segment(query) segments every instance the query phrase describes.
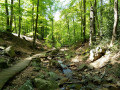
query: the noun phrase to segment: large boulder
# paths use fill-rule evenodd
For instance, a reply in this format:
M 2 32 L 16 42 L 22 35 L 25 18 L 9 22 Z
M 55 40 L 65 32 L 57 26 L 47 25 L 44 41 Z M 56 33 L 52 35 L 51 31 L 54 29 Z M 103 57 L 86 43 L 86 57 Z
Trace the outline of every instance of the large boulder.
M 37 89 L 40 90 L 56 90 L 57 87 L 58 89 L 58 85 L 54 82 L 49 81 L 44 79 L 39 78 L 35 78 L 34 80 L 34 84 Z
M 15 52 L 13 47 L 11 46 L 7 47 L 4 51 L 4 54 L 9 55 L 7 56 L 14 57 L 15 56 Z
M 105 55 L 106 51 L 106 49 L 104 48 L 98 47 L 95 49 L 90 50 L 90 55 L 89 59 L 90 61 L 94 61 L 100 58 Z

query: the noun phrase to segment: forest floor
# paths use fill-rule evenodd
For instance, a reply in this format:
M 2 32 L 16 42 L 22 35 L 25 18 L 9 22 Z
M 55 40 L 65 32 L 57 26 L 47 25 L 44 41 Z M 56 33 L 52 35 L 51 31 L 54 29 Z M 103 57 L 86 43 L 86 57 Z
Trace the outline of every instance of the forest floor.
M 120 66 L 119 62 L 120 58 L 117 58 L 117 62 L 115 64 L 111 64 L 109 61 L 104 67 L 96 69 L 90 66 L 89 64 L 90 62 L 88 61 L 89 57 L 89 47 L 88 43 L 82 44 L 76 47 L 80 47 L 75 49 L 76 48 L 63 47 L 60 49 L 49 49 L 44 45 L 41 42 L 43 41 L 38 41 L 37 45 L 35 49 L 32 47 L 32 43 L 30 38 L 25 37 L 19 38 L 13 35 L 5 34 L 7 33 L 4 33 L 0 34 L 0 46 L 3 47 L 13 46 L 14 48 L 15 54 L 14 58 L 2 53 L 2 47 L 0 50 L 0 58 L 5 59 L 9 66 L 4 68 L 6 69 L 15 65 L 25 58 L 29 57 L 36 54 L 46 51 L 46 56 L 33 58 L 31 62 L 26 69 L 23 70 L 17 74 L 7 82 L 3 88 L 3 90 L 119 90 L 120 88 Z M 1 69 L 1 70 L 0 72 L 1 72 L 5 69 Z

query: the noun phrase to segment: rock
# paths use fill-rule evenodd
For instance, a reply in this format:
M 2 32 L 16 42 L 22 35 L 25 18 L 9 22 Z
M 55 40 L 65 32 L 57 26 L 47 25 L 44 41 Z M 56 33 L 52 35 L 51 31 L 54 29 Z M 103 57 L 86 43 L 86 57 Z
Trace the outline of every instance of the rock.
M 17 90 L 34 90 L 33 87 L 33 86 L 30 80 L 28 80 Z
M 78 68 L 79 72 L 80 70 L 84 70 L 88 67 L 87 66 L 86 64 L 81 64 Z
M 49 72 L 50 80 L 55 81 L 59 79 L 60 79 L 60 75 L 59 77 L 56 73 L 52 72 Z
M 94 76 L 93 80 L 94 78 L 93 82 L 96 84 L 100 84 L 102 80 L 101 79 L 99 76 Z
M 108 82 L 112 82 L 113 81 L 113 77 L 111 76 L 106 79 Z
M 95 68 L 102 68 L 103 67 L 109 62 L 110 58 L 110 54 L 108 55 L 106 55 L 97 60 L 98 61 L 96 61 L 89 64 Z
M 31 66 L 36 67 L 40 67 L 41 65 L 41 64 L 35 61 L 32 61 L 31 64 Z
M 9 55 L 7 56 L 14 57 L 15 56 L 15 52 L 13 47 L 11 46 L 7 47 L 4 51 L 4 54 Z
M 3 69 L 8 67 L 8 65 L 4 58 L 0 58 L 0 68 L 2 68 Z
M 93 66 L 89 65 L 87 65 L 87 66 L 89 70 L 93 70 L 95 68 Z
M 117 81 L 117 86 L 120 87 L 120 81 Z
M 106 51 L 106 49 L 104 48 L 98 47 L 95 49 L 90 50 L 90 55 L 89 59 L 90 61 L 94 61 L 100 58 L 105 55 Z
M 5 48 L 6 47 L 0 46 L 0 50 L 4 50 Z
M 63 85 L 66 81 L 67 83 L 69 79 L 65 77 L 64 77 L 59 81 L 59 85 Z
M 54 81 L 54 83 L 50 81 L 45 80 L 40 78 L 35 78 L 34 80 L 34 84 L 37 89 L 40 90 L 56 90 L 54 89 L 58 88 L 58 86 Z
M 41 66 L 41 62 L 40 58 L 32 58 L 32 60 L 31 64 L 33 67 L 40 67 Z M 38 69 L 39 68 L 37 68 L 37 69 Z

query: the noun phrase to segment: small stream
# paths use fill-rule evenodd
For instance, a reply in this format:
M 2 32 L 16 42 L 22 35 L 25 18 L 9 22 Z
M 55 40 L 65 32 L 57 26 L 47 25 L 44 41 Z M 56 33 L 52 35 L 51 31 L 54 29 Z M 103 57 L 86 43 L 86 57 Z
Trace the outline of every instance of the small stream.
M 64 62 L 59 60 L 58 62 L 60 65 L 62 69 L 64 74 L 65 74 L 67 78 L 72 79 L 73 73 L 71 70 L 72 69 L 70 69 L 65 65 L 62 63 Z
M 61 67 L 63 72 L 70 81 L 71 83 L 74 79 L 73 78 L 73 74 L 72 70 L 67 67 L 67 66 L 62 63 L 64 62 L 59 60 L 58 63 L 59 63 Z M 66 86 L 64 86 L 60 89 L 62 90 L 66 90 Z M 71 85 L 71 89 L 74 88 L 74 85 Z M 69 85 L 69 84 L 68 83 L 68 85 Z

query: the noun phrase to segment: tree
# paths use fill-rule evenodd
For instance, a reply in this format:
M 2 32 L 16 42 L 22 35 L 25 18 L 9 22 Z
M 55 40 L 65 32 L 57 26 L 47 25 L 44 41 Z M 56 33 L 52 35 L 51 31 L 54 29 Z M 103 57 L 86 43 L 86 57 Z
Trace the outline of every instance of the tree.
M 86 0 L 83 0 L 83 5 L 84 9 L 83 7 L 84 11 L 84 15 L 83 26 L 83 37 L 85 43 L 86 41 L 86 35 L 85 37 L 86 33 Z
M 100 12 L 100 20 L 101 18 L 100 23 L 100 32 L 99 33 L 101 38 L 102 38 L 102 34 L 103 22 L 103 0 L 100 0 L 100 5 L 101 3 L 100 7 L 101 5 Z
M 94 30 L 94 13 L 93 6 L 91 6 L 90 13 L 90 36 L 89 45 L 91 46 L 93 43 L 93 36 L 94 32 L 93 34 Z
M 13 0 L 11 0 L 11 12 L 10 25 L 10 32 L 12 32 L 12 28 L 13 18 Z
M 114 41 L 115 41 L 117 36 L 117 32 L 118 20 L 118 0 L 114 0 L 114 19 L 113 32 L 112 36 L 111 45 L 113 45 Z
M 19 30 L 18 37 L 20 37 L 21 29 L 21 13 L 20 6 L 21 8 L 20 4 L 20 0 L 19 1 Z
M 80 14 L 81 22 L 81 39 L 83 36 L 83 32 L 82 34 L 83 30 L 83 23 L 82 10 L 82 0 L 81 0 L 81 4 L 79 1 L 81 12 L 81 16 Z
M 35 32 L 33 42 L 33 46 L 35 46 L 36 39 L 37 27 L 38 22 L 38 18 L 39 6 L 39 0 L 37 2 L 37 8 L 36 17 L 36 21 L 35 30 L 34 34 Z
M 9 33 L 10 31 L 10 29 L 9 26 L 10 28 L 9 23 L 9 13 L 8 8 L 8 4 L 7 0 L 5 0 L 5 4 L 6 12 L 7 19 L 6 24 L 6 29 Z
M 34 2 L 32 2 L 32 24 L 33 32 L 34 32 Z M 33 37 L 34 37 L 34 33 L 33 33 Z

